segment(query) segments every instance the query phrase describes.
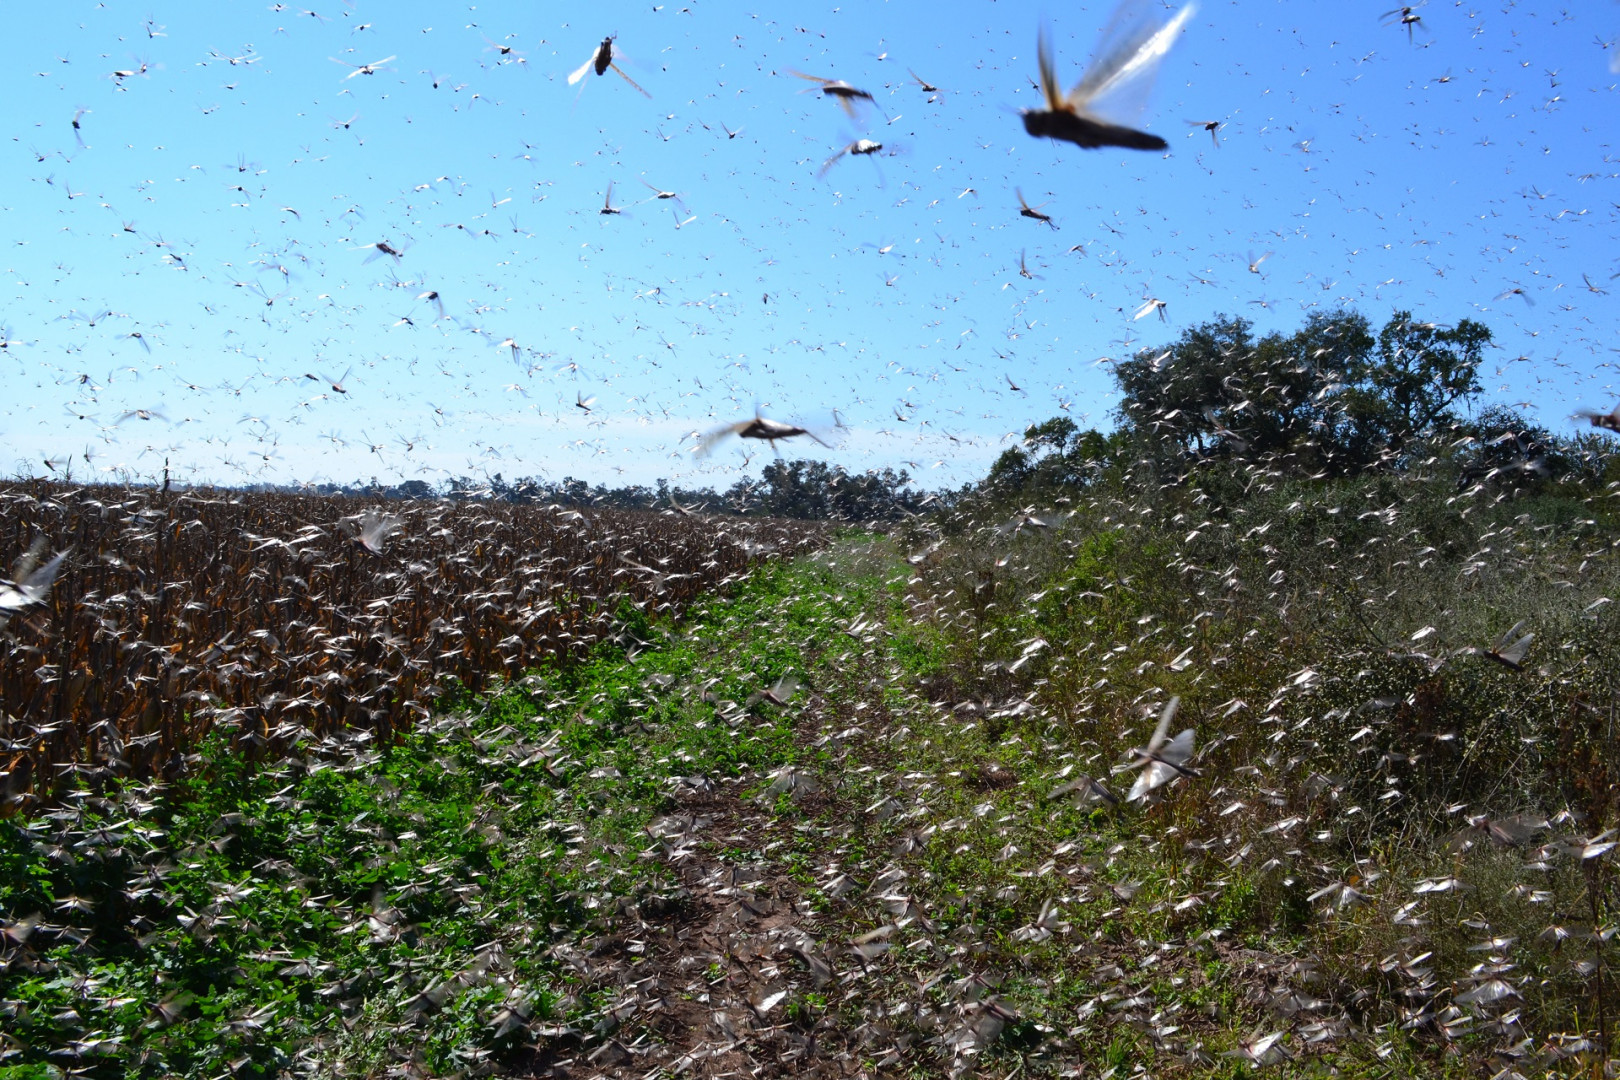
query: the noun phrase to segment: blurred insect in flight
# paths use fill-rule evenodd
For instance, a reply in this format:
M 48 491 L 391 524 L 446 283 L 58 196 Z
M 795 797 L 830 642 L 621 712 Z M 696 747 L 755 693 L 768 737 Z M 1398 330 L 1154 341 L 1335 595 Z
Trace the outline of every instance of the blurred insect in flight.
M 920 77 L 914 70 L 907 68 L 908 72 L 924 93 L 937 96 L 940 92 L 939 88 Z M 929 99 L 932 101 L 938 101 L 937 97 Z
M 343 384 L 347 381 L 353 370 L 352 364 L 341 377 L 335 379 L 323 373 L 319 376 L 306 372 L 303 377 L 309 381 L 324 382 L 329 385 L 334 392 L 347 395 L 348 391 Z
M 781 707 L 787 705 L 799 687 L 801 680 L 790 674 L 786 674 L 780 678 L 770 688 L 755 692 L 746 699 L 744 707 L 748 709 L 762 700 Z
M 40 556 L 45 549 L 46 543 L 43 537 L 37 537 L 29 549 L 15 563 L 12 580 L 8 582 L 0 581 L 0 627 L 14 614 L 34 605 L 43 603 L 68 552 L 60 552 L 42 566 L 37 565 Z
M 1240 1040 L 1238 1048 L 1224 1053 L 1223 1056 L 1241 1059 L 1257 1067 L 1272 1063 L 1290 1056 L 1282 1042 L 1286 1034 L 1286 1030 L 1263 1034 L 1261 1029 L 1257 1029 L 1249 1037 Z
M 507 64 L 512 63 L 523 64 L 527 63 L 526 55 L 515 47 L 504 42 L 497 42 L 487 36 L 483 36 L 488 47 L 483 51 L 496 53 L 498 57 L 496 64 Z
M 381 256 L 386 255 L 394 259 L 396 263 L 402 259 L 404 252 L 385 241 L 379 241 L 374 243 L 360 246 L 362 250 L 369 248 L 373 249 L 372 254 L 368 256 L 365 261 L 369 262 Z
M 775 444 L 778 440 L 800 436 L 807 436 L 824 447 L 831 449 L 831 445 L 807 428 L 768 419 L 756 414 L 754 418 L 714 429 L 703 437 L 695 451 L 698 457 L 707 456 L 716 444 L 732 434 L 744 439 L 760 439 L 770 443 L 774 453 L 781 454 Z
M 371 555 L 381 556 L 384 552 L 384 546 L 389 537 L 403 528 L 403 523 L 396 517 L 373 510 L 367 510 L 356 520 L 350 519 L 352 529 L 351 538 L 360 549 Z
M 662 189 L 650 183 L 644 179 L 638 178 L 643 185 L 653 192 L 653 198 L 660 200 L 672 200 L 684 208 L 684 204 L 679 193 Z
M 1493 646 L 1484 651 L 1483 655 L 1499 664 L 1514 670 L 1520 670 L 1527 650 L 1535 635 L 1531 632 L 1516 638 L 1524 628 L 1525 624 L 1522 620 L 1515 624 L 1499 637 Z
M 820 84 L 819 88 L 823 95 L 835 98 L 843 109 L 853 120 L 856 116 L 855 102 L 862 101 L 872 104 L 882 115 L 883 111 L 877 104 L 876 100 L 870 92 L 860 89 L 845 81 L 819 77 L 796 71 L 790 71 L 796 77 Z
M 1135 751 L 1137 760 L 1132 767 L 1143 768 L 1126 800 L 1130 802 L 1144 801 L 1154 790 L 1181 776 L 1196 777 L 1202 773 L 1186 764 L 1193 754 L 1194 733 L 1192 728 L 1185 729 L 1173 739 L 1167 740 L 1168 728 L 1179 706 L 1179 697 L 1172 697 L 1163 710 L 1155 730 L 1146 747 Z
M 1188 4 L 1166 22 L 1157 25 L 1147 5 L 1127 2 L 1116 9 L 1091 67 L 1068 95 L 1063 95 L 1057 79 L 1051 47 L 1043 30 L 1038 39 L 1038 63 L 1045 108 L 1023 110 L 1021 115 L 1028 134 L 1071 142 L 1087 150 L 1109 146 L 1152 151 L 1167 149 L 1168 144 L 1158 136 L 1105 120 L 1098 113 L 1095 103 L 1133 85 L 1144 86 L 1195 9 Z
M 870 156 L 880 153 L 884 148 L 882 143 L 869 139 L 861 138 L 843 147 L 823 163 L 818 173 L 818 177 L 824 177 L 833 166 L 846 155 L 853 156 Z
M 615 46 L 616 34 L 605 37 L 588 60 L 568 76 L 567 82 L 570 86 L 578 84 L 592 69 L 599 76 L 604 74 L 610 68 L 617 73 L 633 88 L 650 99 L 651 95 L 625 73 L 615 61 L 623 55 Z
M 1210 133 L 1214 147 L 1218 150 L 1220 143 L 1218 133 L 1219 129 L 1224 126 L 1224 121 L 1212 120 L 1205 121 L 1199 120 L 1189 120 L 1185 122 L 1196 128 L 1201 128 Z
M 1592 426 L 1603 428 L 1620 433 L 1620 405 L 1613 410 L 1605 414 L 1590 410 L 1577 411 L 1576 415 L 1589 421 Z
M 1416 14 L 1416 8 L 1422 4 L 1410 6 L 1403 6 L 1385 13 L 1380 17 L 1385 25 L 1397 24 L 1408 29 L 1409 43 L 1415 43 L 1414 31 L 1422 24 L 1422 17 Z
M 373 75 L 397 58 L 392 55 L 381 60 L 361 65 L 354 65 L 334 57 L 328 58 L 333 62 L 352 69 L 343 79 L 346 81 L 360 75 Z
M 1048 204 L 1046 202 L 1032 207 L 1023 197 L 1020 190 L 1015 188 L 1015 193 L 1020 204 L 1020 216 L 1045 223 L 1055 230 L 1057 227 L 1051 216 L 1040 212 L 1040 207 Z

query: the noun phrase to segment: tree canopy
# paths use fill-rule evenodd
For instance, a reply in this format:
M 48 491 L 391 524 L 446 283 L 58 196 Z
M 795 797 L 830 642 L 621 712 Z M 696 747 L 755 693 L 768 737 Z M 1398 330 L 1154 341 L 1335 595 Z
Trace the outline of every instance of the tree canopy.
M 1396 463 L 1413 442 L 1461 419 L 1454 409 L 1470 404 L 1482 390 L 1477 371 L 1492 335 L 1486 326 L 1466 318 L 1450 328 L 1414 320 L 1410 312 L 1396 312 L 1375 336 L 1365 316 L 1344 310 L 1312 313 L 1297 332 L 1256 337 L 1248 319 L 1224 316 L 1188 329 L 1172 344 L 1142 350 L 1115 365 L 1114 375 L 1122 396 L 1118 412 L 1125 428 L 1181 456 L 1270 458 L 1311 472 L 1352 473 Z
M 1082 430 L 1071 418 L 1060 416 L 1030 427 L 1025 431 L 1023 441 L 1003 452 L 992 466 L 985 482 L 987 486 L 1035 494 L 1062 489 L 1083 488 L 1094 482 L 1108 462 L 1117 456 L 1123 441 L 1119 434 L 1106 435 L 1093 429 Z

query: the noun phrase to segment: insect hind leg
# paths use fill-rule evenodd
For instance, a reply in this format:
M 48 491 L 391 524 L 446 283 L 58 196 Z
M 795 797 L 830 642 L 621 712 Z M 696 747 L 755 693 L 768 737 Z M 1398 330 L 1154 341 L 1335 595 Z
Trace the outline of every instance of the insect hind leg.
M 638 84 L 615 63 L 610 63 L 610 67 L 623 78 L 629 85 L 649 99 L 653 96 Z

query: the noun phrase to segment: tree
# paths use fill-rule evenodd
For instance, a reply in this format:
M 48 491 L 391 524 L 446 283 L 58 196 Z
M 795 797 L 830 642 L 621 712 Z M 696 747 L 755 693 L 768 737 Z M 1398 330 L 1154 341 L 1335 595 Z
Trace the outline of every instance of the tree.
M 431 485 L 421 479 L 411 479 L 400 484 L 398 488 L 398 495 L 404 498 L 422 500 L 433 499 L 435 492 Z
M 1023 441 L 1003 452 L 992 466 L 983 486 L 997 491 L 1022 493 L 1030 497 L 1065 490 L 1078 490 L 1090 486 L 1107 464 L 1118 456 L 1123 441 L 1117 436 L 1107 436 L 1093 429 L 1082 430 L 1069 417 L 1059 416 L 1025 429 Z
M 1452 406 L 1475 399 L 1482 390 L 1477 373 L 1486 346 L 1491 342 L 1491 332 L 1482 324 L 1465 318 L 1452 328 L 1413 322 L 1409 312 L 1398 311 L 1378 334 L 1376 354 L 1365 357 L 1356 373 L 1357 383 L 1347 394 L 1347 411 L 1356 430 L 1356 438 L 1383 455 L 1399 455 L 1413 439 L 1428 434 L 1440 426 L 1457 422 Z
M 1213 321 L 1185 330 L 1179 340 L 1170 346 L 1142 350 L 1114 365 L 1113 375 L 1123 396 L 1118 411 L 1125 424 L 1149 439 L 1173 446 L 1181 452 L 1206 450 L 1219 436 L 1220 421 L 1213 410 L 1236 399 L 1230 386 L 1222 383 L 1234 374 L 1235 365 L 1246 363 L 1255 351 L 1250 322 L 1244 319 L 1220 316 Z
M 870 471 L 862 474 L 849 474 L 840 467 L 829 467 L 825 462 L 810 460 L 783 461 L 777 459 L 766 466 L 760 477 L 766 489 L 758 497 L 759 507 L 765 513 L 777 516 L 866 522 L 893 519 L 919 504 L 920 498 L 909 489 L 910 479 L 908 472 L 888 469 Z
M 1347 473 L 1397 463 L 1411 441 L 1457 419 L 1452 409 L 1481 392 L 1476 372 L 1491 333 L 1483 325 L 1465 319 L 1452 329 L 1413 321 L 1409 312 L 1397 312 L 1375 338 L 1365 317 L 1350 311 L 1312 313 L 1298 332 L 1255 339 L 1248 320 L 1225 316 L 1189 329 L 1173 345 L 1143 350 L 1115 365 L 1114 376 L 1123 396 L 1118 411 L 1125 425 L 1163 457 L 1263 459 L 1300 472 Z

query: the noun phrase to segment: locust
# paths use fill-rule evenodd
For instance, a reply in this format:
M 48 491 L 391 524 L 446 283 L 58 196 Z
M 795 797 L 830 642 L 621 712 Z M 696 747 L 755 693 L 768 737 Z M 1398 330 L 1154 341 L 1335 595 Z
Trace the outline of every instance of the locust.
M 634 89 L 650 99 L 652 96 L 619 67 L 615 61 L 622 56 L 615 45 L 616 35 L 609 35 L 602 40 L 588 60 L 568 76 L 567 83 L 571 86 L 579 84 L 584 77 L 594 69 L 595 74 L 599 76 L 604 75 L 610 68 L 618 74 Z
M 1107 32 L 1097 60 L 1067 95 L 1062 94 L 1050 44 L 1043 30 L 1038 39 L 1038 59 L 1041 89 L 1046 108 L 1024 110 L 1021 115 L 1029 135 L 1070 142 L 1089 150 L 1108 146 L 1151 151 L 1168 149 L 1162 137 L 1106 120 L 1098 114 L 1095 103 L 1131 83 L 1151 75 L 1194 10 L 1190 4 L 1160 26 L 1148 20 L 1125 20 L 1126 4 L 1115 13 L 1111 29 L 1137 23 L 1122 32 Z

